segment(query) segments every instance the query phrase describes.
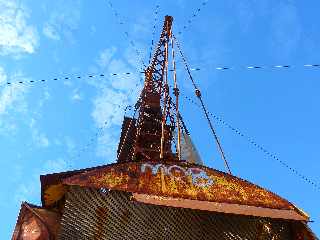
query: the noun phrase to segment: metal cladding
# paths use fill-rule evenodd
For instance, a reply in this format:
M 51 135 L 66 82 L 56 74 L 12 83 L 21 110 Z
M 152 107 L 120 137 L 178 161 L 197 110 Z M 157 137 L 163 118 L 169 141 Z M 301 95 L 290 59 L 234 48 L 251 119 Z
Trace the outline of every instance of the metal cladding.
M 134 201 L 131 194 L 120 191 L 108 191 L 104 189 L 99 190 L 95 189 L 73 186 L 67 194 L 65 210 L 62 218 L 59 239 L 85 239 L 114 240 L 122 239 L 133 240 L 137 239 L 142 240 L 170 239 L 181 240 L 231 240 L 240 239 L 265 240 L 274 239 L 281 240 L 294 239 L 290 221 L 285 221 L 273 219 L 242 216 L 238 215 L 213 213 L 203 211 L 180 208 L 167 207 L 144 204 Z

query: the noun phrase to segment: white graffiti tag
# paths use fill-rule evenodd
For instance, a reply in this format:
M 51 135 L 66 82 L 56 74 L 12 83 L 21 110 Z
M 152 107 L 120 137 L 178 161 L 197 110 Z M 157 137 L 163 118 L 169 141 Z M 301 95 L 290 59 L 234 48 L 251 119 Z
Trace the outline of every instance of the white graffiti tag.
M 199 168 L 186 168 L 176 165 L 166 166 L 162 164 L 157 164 L 153 165 L 153 164 L 146 163 L 142 165 L 141 166 L 141 171 L 142 173 L 146 172 L 146 170 L 148 167 L 151 171 L 153 175 L 157 175 L 159 171 L 168 176 L 171 176 L 176 178 L 177 179 L 181 180 L 181 177 L 176 176 L 173 174 L 179 172 L 181 176 L 191 176 L 193 185 L 199 187 L 208 187 L 213 185 L 214 181 L 209 177 L 205 171 Z

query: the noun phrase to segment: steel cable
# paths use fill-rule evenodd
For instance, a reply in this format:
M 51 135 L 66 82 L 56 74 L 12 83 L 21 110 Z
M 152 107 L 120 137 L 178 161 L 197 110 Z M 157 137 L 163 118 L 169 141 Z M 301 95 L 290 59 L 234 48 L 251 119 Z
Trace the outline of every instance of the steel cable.
M 208 122 L 209 126 L 211 130 L 217 145 L 218 149 L 223 160 L 226 168 L 230 175 L 231 174 L 232 174 L 230 167 L 227 160 L 223 149 L 218 136 L 214 128 L 203 100 L 202 97 L 201 93 L 192 76 L 186 59 L 183 53 L 180 45 L 175 36 L 173 34 L 173 38 L 174 38 L 178 49 L 189 77 L 195 90 L 195 93 L 201 104 L 202 109 Z
M 290 166 L 286 162 L 282 160 L 273 153 L 268 150 L 263 146 L 256 141 L 251 137 L 248 136 L 241 131 L 237 128 L 234 127 L 228 123 L 220 117 L 208 111 L 208 114 L 215 119 L 224 126 L 228 128 L 234 132 L 238 135 L 244 138 L 248 142 L 256 148 L 261 151 L 269 157 L 277 161 L 283 166 L 288 169 L 293 173 L 304 181 L 311 185 L 318 190 L 320 190 L 320 188 L 319 184 L 315 182 L 308 177 L 302 174 L 297 170 Z M 200 105 L 190 98 L 190 97 L 183 95 L 185 99 L 186 99 L 195 105 L 199 107 L 201 107 L 201 105 Z

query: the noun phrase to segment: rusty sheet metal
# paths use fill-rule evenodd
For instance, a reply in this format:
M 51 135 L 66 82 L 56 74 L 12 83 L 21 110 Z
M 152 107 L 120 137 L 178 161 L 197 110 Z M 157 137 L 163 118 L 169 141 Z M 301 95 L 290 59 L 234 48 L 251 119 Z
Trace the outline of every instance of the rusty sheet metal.
M 23 202 L 21 208 L 18 218 L 16 226 L 13 233 L 12 240 L 22 240 L 26 239 L 31 240 L 53 240 L 57 239 L 58 231 L 59 231 L 61 215 L 58 212 L 45 209 Z
M 85 187 L 104 188 L 152 195 L 191 199 L 204 201 L 245 205 L 277 209 L 296 210 L 294 206 L 286 200 L 280 197 L 275 194 L 249 182 L 228 174 L 202 166 L 189 164 L 181 162 L 164 163 L 148 162 L 137 162 L 135 163 L 112 164 L 99 169 L 94 170 L 67 178 L 63 182 L 67 185 L 76 185 Z

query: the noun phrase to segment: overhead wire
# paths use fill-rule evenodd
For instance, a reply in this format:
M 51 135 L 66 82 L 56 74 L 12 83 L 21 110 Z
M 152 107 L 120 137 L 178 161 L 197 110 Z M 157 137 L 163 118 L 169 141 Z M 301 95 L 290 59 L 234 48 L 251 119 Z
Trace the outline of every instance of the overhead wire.
M 287 163 L 280 159 L 274 154 L 269 151 L 264 147 L 260 144 L 259 144 L 252 138 L 244 134 L 238 129 L 234 127 L 226 122 L 221 118 L 214 114 L 209 111 L 207 111 L 208 114 L 219 122 L 226 127 L 230 129 L 234 132 L 240 136 L 244 138 L 251 144 L 260 150 L 273 159 L 281 163 L 285 167 L 287 168 L 302 179 L 312 185 L 320 191 L 320 186 L 309 178 L 302 174 L 297 170 L 292 167 L 290 167 Z M 127 72 L 125 73 L 99 74 L 91 74 L 80 76 L 53 78 L 48 79 L 32 80 L 12 82 L 8 82 L 1 85 L 0 86 L 4 86 L 7 85 L 11 86 L 15 84 L 40 83 L 47 82 L 51 80 L 53 81 L 64 80 L 69 80 L 73 78 L 77 79 L 87 77 L 91 78 L 96 77 L 104 77 L 109 75 L 111 76 L 135 74 L 131 72 Z M 89 146 L 93 140 L 93 138 L 91 138 L 88 144 L 87 144 L 78 151 L 83 153 Z M 186 96 L 183 96 L 188 100 L 199 107 L 202 107 L 190 98 Z M 309 67 L 313 66 L 318 68 L 320 65 L 315 64 L 311 65 L 303 65 Z M 99 131 L 103 130 L 99 128 L 95 135 L 99 135 Z M 196 69 L 188 69 L 191 71 Z M 114 106 L 118 104 L 112 103 Z M 144 73 L 143 71 L 139 73 Z
M 249 142 L 260 150 L 262 151 L 270 157 L 281 163 L 284 166 L 300 177 L 304 180 L 315 186 L 316 188 L 320 189 L 319 185 L 314 182 L 298 172 L 298 171 L 289 166 L 289 165 L 281 160 L 274 154 L 267 150 L 261 145 L 255 142 L 252 138 L 248 137 L 240 132 L 240 131 L 228 124 L 220 118 L 208 111 L 209 116 L 210 115 L 221 123 L 235 132 L 239 135 L 246 138 Z M 89 74 L 81 76 L 68 76 L 56 78 L 44 79 L 35 80 L 31 80 L 12 82 L 8 82 L 1 85 L 0 86 L 19 84 L 36 83 L 47 82 L 51 80 L 53 81 L 64 80 L 69 80 L 73 78 L 79 79 L 82 78 L 87 77 L 91 78 L 96 77 L 115 76 L 120 75 L 126 75 L 135 74 L 131 72 L 124 72 L 126 73 L 122 73 L 100 74 Z M 302 66 L 311 67 L 319 67 L 320 65 L 316 64 L 307 64 L 309 65 L 304 65 Z M 189 69 L 190 71 L 195 70 L 200 70 L 198 69 Z M 86 149 L 88 144 L 87 145 L 82 149 Z M 141 72 L 139 73 L 143 73 L 145 72 Z M 90 143 L 92 140 L 91 138 Z M 84 152 L 84 150 L 81 151 Z
M 123 72 L 121 73 L 103 73 L 93 74 L 75 75 L 69 74 L 61 77 L 43 78 L 36 80 L 31 80 L 13 81 L 15 82 L 8 81 L 0 85 L 1 86 L 6 86 L 26 84 L 42 83 L 52 81 L 64 81 L 74 79 L 90 78 L 105 77 L 115 76 L 132 75 L 137 73 L 130 72 Z M 138 73 L 142 74 L 145 72 L 140 71 Z
M 76 160 L 80 158 L 82 154 L 88 151 L 89 148 L 93 146 L 98 137 L 102 135 L 104 131 L 108 126 L 109 121 L 105 121 L 102 126 L 98 128 L 96 132 L 95 132 L 87 143 L 80 148 L 77 153 L 73 155 L 69 161 L 69 167 L 72 167 L 72 163 L 71 160 Z M 120 109 L 121 108 L 123 108 L 126 113 L 128 106 L 129 105 L 125 104 L 121 105 L 114 102 L 112 102 L 112 106 L 113 105 Z M 137 83 L 134 88 L 132 88 L 128 94 L 130 97 L 136 87 L 138 87 L 139 83 Z M 121 148 L 122 150 L 122 147 Z
M 320 190 L 320 186 L 316 183 L 305 176 L 282 160 L 273 153 L 272 153 L 260 144 L 258 143 L 252 138 L 244 134 L 238 129 L 234 127 L 226 122 L 220 117 L 214 114 L 209 111 L 206 112 L 220 123 L 248 141 L 248 142 L 267 155 L 273 159 L 277 161 L 282 165 L 291 171 L 305 181 L 309 183 L 319 190 Z M 56 78 L 44 79 L 36 80 L 32 80 L 13 82 L 8 82 L 1 85 L 0 86 L 8 85 L 11 86 L 15 84 L 39 83 L 49 82 L 47 81 L 69 80 L 73 78 L 78 79 L 87 77 L 92 78 L 97 77 L 101 77 L 123 75 L 135 74 L 131 72 L 127 72 L 125 73 L 99 74 L 88 74 L 80 76 L 81 75 L 75 76 L 68 76 Z M 82 147 L 78 152 L 84 152 L 91 146 L 93 141 L 95 141 L 94 138 L 90 138 L 89 142 Z M 187 100 L 199 107 L 202 107 L 198 103 L 194 102 L 190 97 L 184 96 Z M 103 131 L 103 127 L 100 127 L 94 135 L 95 136 L 99 136 L 99 132 Z M 319 67 L 320 65 L 307 65 L 312 66 Z M 79 153 L 74 155 L 78 158 Z M 118 104 L 114 103 L 111 104 L 116 105 Z M 143 71 L 138 73 L 144 73 Z M 125 106 L 117 105 L 119 106 L 123 107 Z M 192 69 L 189 70 L 192 71 Z
M 256 65 L 238 66 L 221 66 L 211 67 L 199 68 L 199 67 L 189 69 L 192 71 L 196 71 L 205 70 L 207 71 L 212 69 L 215 70 L 241 70 L 241 69 L 245 70 L 249 70 L 268 69 L 284 69 L 300 67 L 309 68 L 319 68 L 320 66 L 320 64 L 311 64 L 293 65 L 289 65 L 285 64 L 287 65 Z
M 243 134 L 237 129 L 226 123 L 225 121 L 208 111 L 207 110 L 207 114 L 208 114 L 217 120 L 221 123 L 235 132 L 239 135 L 245 138 L 253 145 L 266 154 L 270 157 L 278 161 L 284 166 L 303 179 L 316 187 L 320 189 L 319 185 L 314 182 L 308 178 L 301 174 L 296 170 L 289 166 L 288 164 L 281 160 L 274 154 L 264 148 L 264 147 L 257 143 L 251 138 Z M 218 67 L 213 68 L 216 70 L 223 70 L 246 69 L 258 69 L 277 68 L 277 69 L 281 68 L 286 69 L 296 67 L 292 65 L 272 65 L 268 66 L 250 65 L 251 66 L 235 67 L 228 66 Z M 60 78 L 44 79 L 13 82 L 8 82 L 1 85 L 2 86 L 7 85 L 22 84 L 29 83 L 46 82 L 50 80 L 56 81 L 59 80 L 67 80 L 72 77 L 62 77 Z M 320 64 L 304 64 L 303 67 L 310 68 L 319 68 Z M 89 77 L 90 78 L 99 76 L 104 78 L 105 74 L 90 74 L 84 77 Z M 119 14 L 114 8 L 111 2 L 109 0 L 109 5 L 114 11 L 115 16 L 119 19 Z M 134 73 L 130 72 L 124 73 L 113 73 L 108 75 L 114 76 L 124 74 L 128 75 Z M 204 68 L 189 68 L 189 71 L 197 71 L 204 70 Z M 196 12 L 192 16 L 192 18 L 196 17 L 201 10 L 199 7 Z M 204 1 L 201 6 L 205 6 L 208 1 Z M 137 55 L 141 56 L 140 52 L 136 48 Z M 135 48 L 133 41 L 129 41 L 131 45 Z M 130 40 L 128 32 L 125 32 L 125 34 L 128 38 Z M 119 20 L 119 24 L 121 25 L 125 24 Z M 188 24 L 191 24 L 192 20 L 188 20 Z M 77 76 L 74 78 L 80 78 L 84 76 Z M 188 28 L 185 24 L 184 29 Z M 181 35 L 181 32 L 177 33 Z M 170 71 L 174 71 L 171 68 Z M 140 73 L 144 73 L 142 70 Z
M 87 152 L 94 144 L 98 137 L 102 135 L 104 131 L 107 127 L 109 122 L 107 121 L 105 121 L 102 126 L 100 126 L 97 130 L 92 136 L 86 144 L 81 147 L 71 158 L 67 158 L 69 159 L 68 164 L 69 167 L 72 167 L 72 162 L 79 159 L 83 153 Z M 123 105 L 115 103 L 116 102 L 111 102 L 111 104 L 119 108 L 123 108 L 125 113 L 127 110 L 128 106 L 125 102 Z M 128 93 L 128 96 L 131 96 L 134 90 L 138 87 L 140 83 L 138 82 L 137 82 L 134 87 L 132 87 Z M 90 77 L 99 76 L 104 75 L 102 76 L 107 76 L 104 74 L 99 74 L 95 75 L 87 75 Z M 126 74 L 128 73 L 123 73 Z
M 1 84 L 0 86 L 13 85 L 26 84 L 41 83 L 49 81 L 54 81 L 69 80 L 74 79 L 89 78 L 102 77 L 115 76 L 132 75 L 138 73 L 143 74 L 146 72 L 142 71 L 137 71 L 139 72 L 131 72 L 109 73 L 104 73 L 90 74 L 78 75 L 72 76 L 72 74 L 70 74 L 60 77 L 54 77 L 46 79 L 44 78 L 36 80 L 29 80 L 15 81 L 13 82 L 9 81 Z M 215 67 L 212 69 L 224 71 L 225 70 L 234 70 L 245 69 L 249 70 L 260 69 L 273 69 L 271 68 L 278 69 L 286 69 L 290 68 L 299 67 L 298 65 L 292 66 L 294 65 L 272 65 L 268 66 L 254 66 L 232 67 Z M 309 69 L 313 68 L 316 69 L 320 69 L 320 64 L 303 64 L 305 65 L 300 65 L 300 67 L 308 68 Z M 211 69 L 209 68 L 189 68 L 190 71 L 198 71 L 205 70 L 207 71 Z M 168 69 L 168 71 L 172 72 L 175 70 L 173 69 Z M 178 67 L 177 70 L 179 69 Z

